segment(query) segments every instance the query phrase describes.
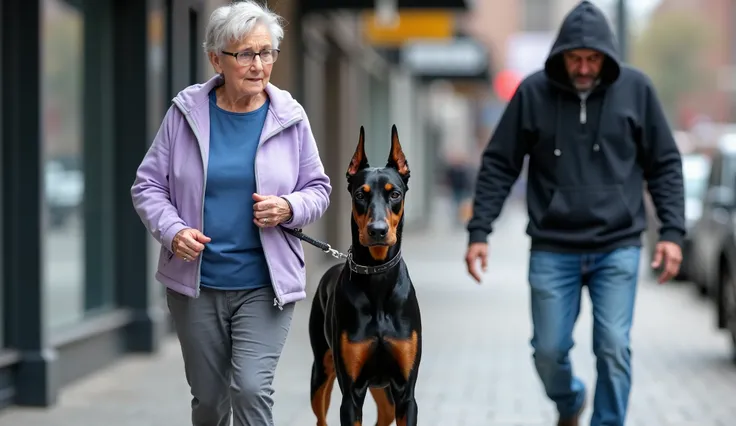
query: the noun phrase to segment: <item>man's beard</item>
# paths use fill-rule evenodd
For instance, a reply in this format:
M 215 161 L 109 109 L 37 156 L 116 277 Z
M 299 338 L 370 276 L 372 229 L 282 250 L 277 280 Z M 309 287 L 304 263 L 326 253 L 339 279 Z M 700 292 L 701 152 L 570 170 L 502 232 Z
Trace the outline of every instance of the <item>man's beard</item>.
M 577 90 L 581 90 L 583 91 L 592 89 L 594 86 L 598 76 L 593 74 L 582 74 L 576 73 L 571 77 L 571 81 L 573 85 Z

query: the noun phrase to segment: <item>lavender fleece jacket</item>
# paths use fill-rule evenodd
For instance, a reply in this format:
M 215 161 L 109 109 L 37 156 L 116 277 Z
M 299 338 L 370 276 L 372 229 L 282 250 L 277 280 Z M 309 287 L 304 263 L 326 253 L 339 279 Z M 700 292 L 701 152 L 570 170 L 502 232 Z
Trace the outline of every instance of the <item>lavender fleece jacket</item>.
M 208 102 L 208 92 L 223 82 L 219 75 L 202 84 L 196 84 L 182 90 L 174 99 L 149 150 L 139 166 L 131 192 L 134 207 L 147 229 L 161 245 L 156 278 L 170 289 L 191 297 L 199 297 L 200 262 L 186 262 L 174 256 L 171 250 L 173 237 L 181 230 L 188 227 L 202 230 L 204 195 L 209 148 L 210 121 Z M 256 155 L 255 168 L 258 194 L 284 196 L 293 209 L 293 216 L 289 222 L 281 225 L 290 228 L 301 228 L 318 220 L 328 208 L 332 189 L 329 178 L 326 174 L 304 109 L 288 92 L 281 90 L 269 83 L 266 89 L 270 104 Z M 261 229 L 261 237 L 276 296 L 274 303 L 280 307 L 306 298 L 306 279 L 303 248 L 299 240 L 277 227 Z

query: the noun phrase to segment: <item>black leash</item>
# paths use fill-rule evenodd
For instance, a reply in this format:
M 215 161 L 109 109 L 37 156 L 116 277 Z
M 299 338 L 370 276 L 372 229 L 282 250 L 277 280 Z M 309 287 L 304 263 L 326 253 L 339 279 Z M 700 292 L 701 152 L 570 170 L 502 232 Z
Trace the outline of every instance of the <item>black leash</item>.
M 315 239 L 308 236 L 303 233 L 301 229 L 292 229 L 281 226 L 281 229 L 285 232 L 290 234 L 311 245 L 318 248 L 327 254 L 331 255 L 337 259 L 347 259 L 350 257 L 347 255 L 342 253 L 337 250 L 332 248 L 329 244 Z
M 346 254 L 340 252 L 332 248 L 329 244 L 310 237 L 303 233 L 301 229 L 292 229 L 280 226 L 283 231 L 290 234 L 307 243 L 322 250 L 324 253 L 332 255 L 335 259 L 347 259 L 349 268 L 352 272 L 365 275 L 379 274 L 388 271 L 397 265 L 401 260 L 401 250 L 389 261 L 383 264 L 375 266 L 367 266 L 358 264 L 353 260 L 351 250 Z

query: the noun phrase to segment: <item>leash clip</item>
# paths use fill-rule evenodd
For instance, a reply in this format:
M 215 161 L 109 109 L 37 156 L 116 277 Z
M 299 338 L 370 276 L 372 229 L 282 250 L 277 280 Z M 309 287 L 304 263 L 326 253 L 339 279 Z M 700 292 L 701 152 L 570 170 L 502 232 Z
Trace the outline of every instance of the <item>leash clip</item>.
M 324 252 L 331 255 L 336 259 L 347 258 L 347 255 L 345 255 L 337 250 L 332 248 L 329 244 L 326 244 L 326 248 L 322 251 Z

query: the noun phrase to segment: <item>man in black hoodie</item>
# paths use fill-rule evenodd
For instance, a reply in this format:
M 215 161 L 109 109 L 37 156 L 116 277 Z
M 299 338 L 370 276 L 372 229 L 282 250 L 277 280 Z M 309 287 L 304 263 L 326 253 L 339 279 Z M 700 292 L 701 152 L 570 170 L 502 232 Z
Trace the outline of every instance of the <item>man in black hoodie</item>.
M 663 269 L 660 282 L 667 281 L 678 273 L 684 232 L 684 197 L 681 157 L 650 80 L 641 72 L 619 63 L 612 31 L 602 12 L 588 1 L 581 2 L 566 16 L 543 69 L 524 80 L 510 101 L 484 153 L 476 185 L 472 219 L 468 223 L 469 245 L 466 257 L 468 272 L 480 283 L 477 261 L 485 272 L 488 252 L 487 238 L 511 188 L 520 173 L 525 155 L 529 155 L 527 199 L 529 219 L 527 232 L 531 239 L 529 271 L 535 366 L 548 397 L 555 402 L 560 415 L 559 425 L 577 425 L 587 397 L 584 384 L 574 376 L 568 354 L 573 345 L 573 328 L 579 312 L 582 285 L 588 285 L 594 316 L 593 349 L 597 359 L 597 377 L 591 426 L 624 426 L 631 384 L 630 336 L 640 257 L 641 235 L 646 226 L 642 192 L 646 181 L 662 225 L 653 265 Z

